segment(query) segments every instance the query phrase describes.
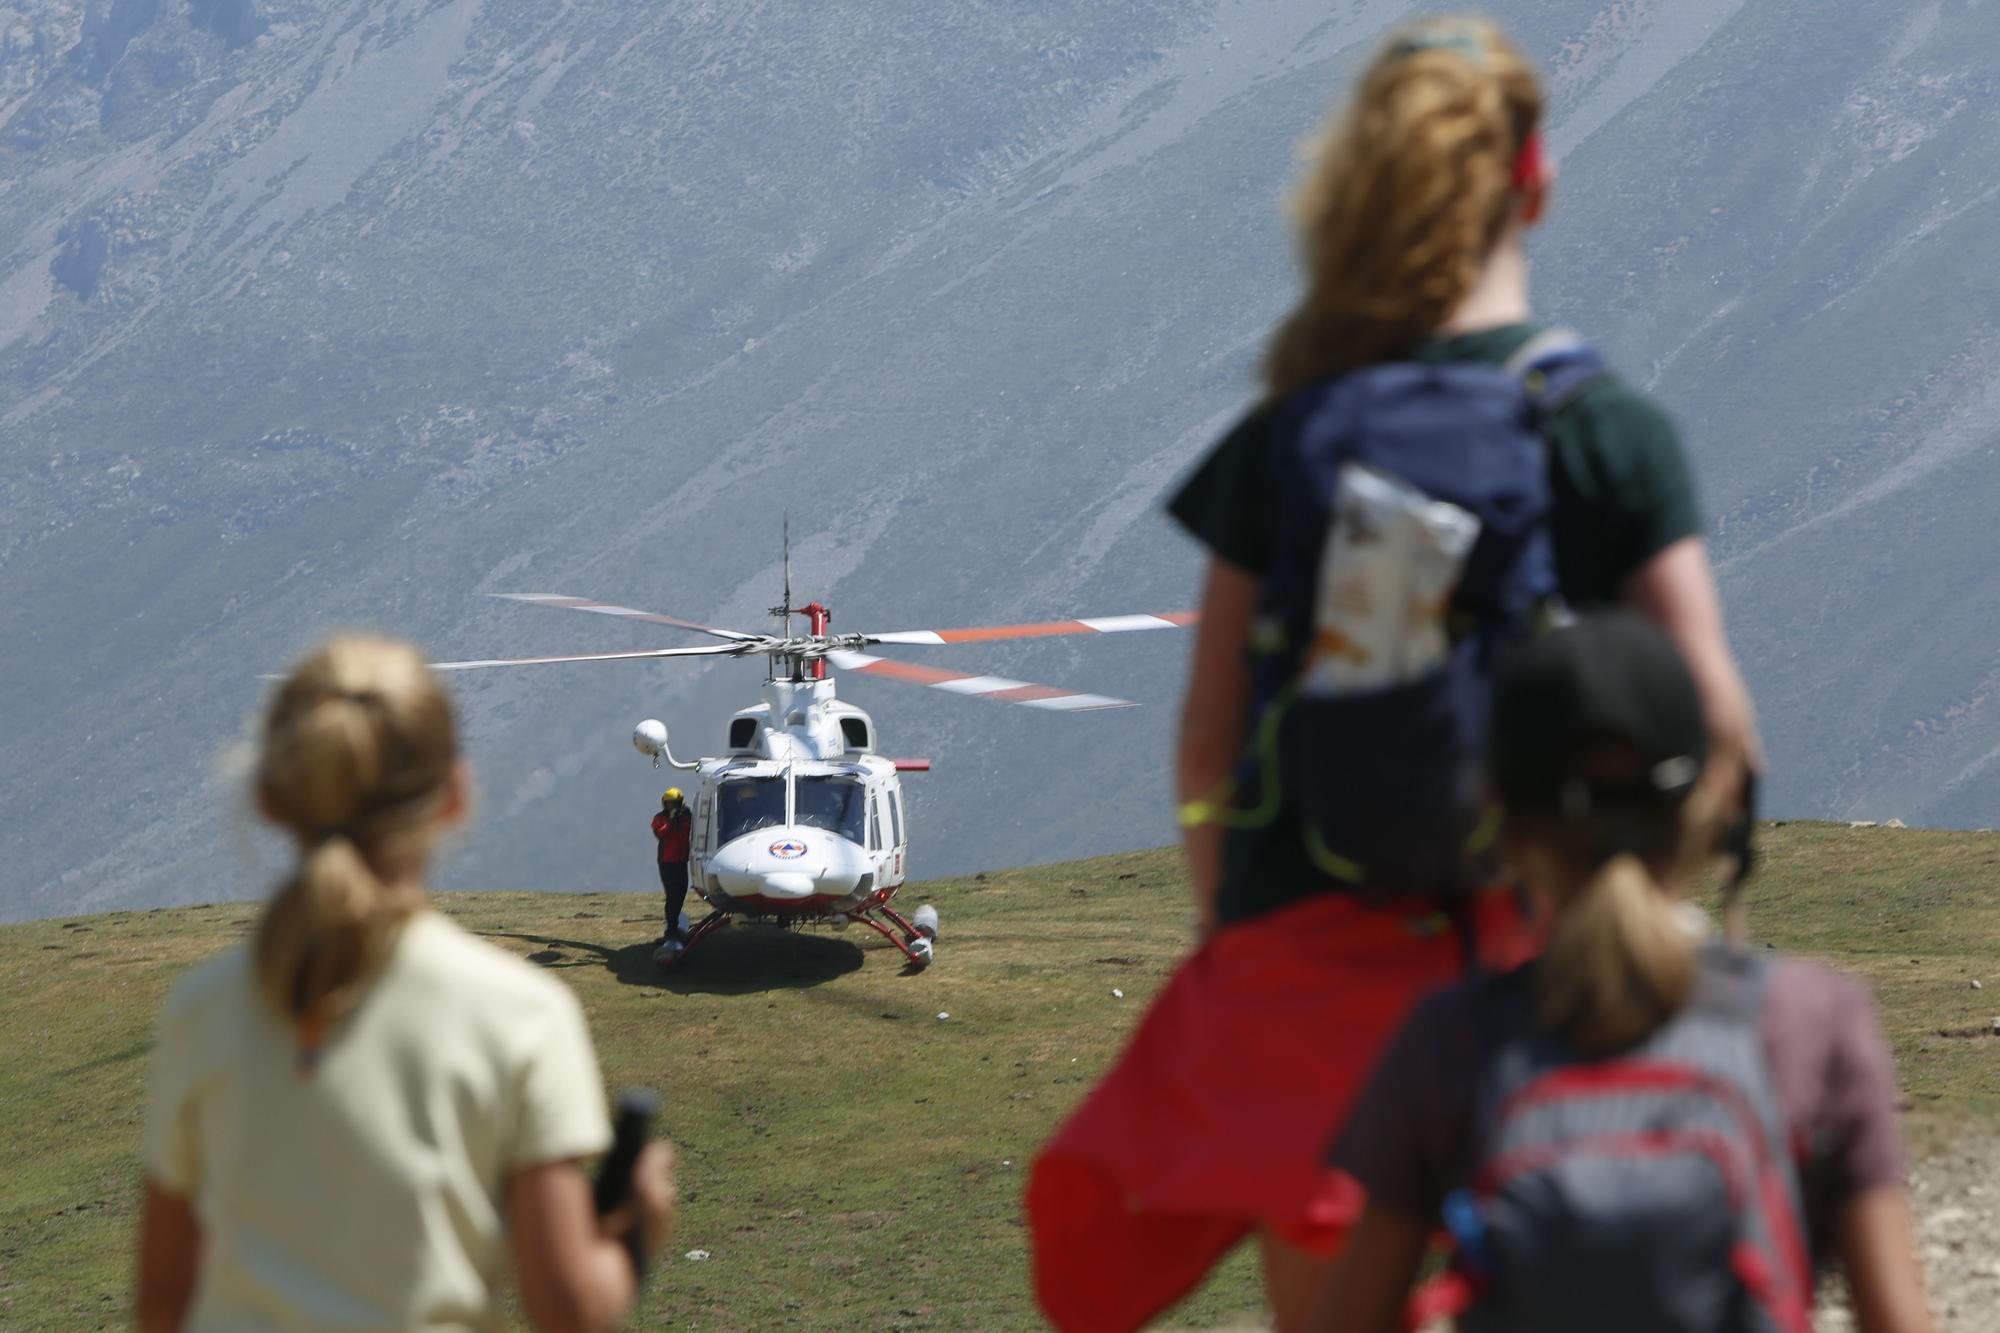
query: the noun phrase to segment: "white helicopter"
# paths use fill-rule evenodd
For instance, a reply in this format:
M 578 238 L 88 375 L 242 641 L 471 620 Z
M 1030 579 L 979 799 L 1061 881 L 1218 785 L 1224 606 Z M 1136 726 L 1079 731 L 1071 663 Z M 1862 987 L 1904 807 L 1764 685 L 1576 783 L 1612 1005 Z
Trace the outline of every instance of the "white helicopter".
M 906 918 L 891 902 L 905 880 L 908 832 L 899 773 L 929 770 L 929 760 L 887 758 L 878 753 L 876 727 L 867 712 L 837 698 L 828 667 L 1049 711 L 1076 712 L 1132 706 L 1125 700 L 992 676 L 941 670 L 883 658 L 861 650 L 881 644 L 938 645 L 1025 637 L 1170 629 L 1191 625 L 1197 614 L 1135 615 L 949 630 L 832 634 L 830 609 L 817 601 L 793 607 L 787 556 L 784 603 L 769 612 L 785 626 L 782 635 L 749 634 L 573 596 L 539 593 L 491 594 L 517 601 L 673 626 L 722 640 L 712 644 L 631 651 L 437 663 L 442 671 L 588 661 L 767 656 L 770 666 L 761 702 L 736 712 L 729 721 L 724 754 L 687 763 L 672 756 L 664 723 L 648 718 L 633 731 L 632 743 L 643 755 L 696 774 L 689 856 L 689 888 L 711 908 L 708 916 L 654 953 L 661 967 L 674 967 L 704 938 L 736 917 L 794 928 L 817 922 L 843 928 L 857 920 L 889 938 L 916 970 L 932 960 L 939 916 L 928 904 Z M 805 616 L 809 632 L 793 635 L 793 616 Z

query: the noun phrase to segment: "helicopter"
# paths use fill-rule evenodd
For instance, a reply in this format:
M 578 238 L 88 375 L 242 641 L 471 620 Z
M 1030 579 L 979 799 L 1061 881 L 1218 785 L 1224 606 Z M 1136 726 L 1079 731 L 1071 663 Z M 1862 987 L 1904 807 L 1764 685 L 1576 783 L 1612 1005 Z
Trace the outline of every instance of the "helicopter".
M 643 650 L 433 663 L 441 671 L 593 661 L 763 656 L 769 664 L 760 702 L 738 710 L 728 721 L 722 754 L 686 762 L 673 756 L 664 722 L 646 718 L 632 732 L 633 747 L 654 762 L 696 774 L 689 852 L 689 887 L 710 909 L 702 921 L 663 940 L 653 957 L 664 970 L 678 966 L 705 937 L 736 919 L 794 929 L 823 923 L 841 930 L 858 921 L 889 939 L 916 972 L 932 962 L 940 918 L 928 903 L 906 916 L 891 903 L 905 881 L 909 835 L 900 774 L 929 771 L 930 760 L 884 757 L 871 715 L 837 696 L 832 669 L 1047 711 L 1085 712 L 1133 706 L 1129 700 L 999 677 L 915 665 L 864 651 L 880 645 L 941 645 L 1060 635 L 1121 633 L 1187 627 L 1198 614 L 1131 615 L 955 629 L 834 634 L 830 608 L 816 600 L 793 606 L 787 541 L 783 602 L 769 609 L 783 633 L 752 634 L 561 593 L 493 593 L 500 599 L 659 624 L 710 637 L 719 642 Z M 803 616 L 807 632 L 794 635 L 793 618 Z

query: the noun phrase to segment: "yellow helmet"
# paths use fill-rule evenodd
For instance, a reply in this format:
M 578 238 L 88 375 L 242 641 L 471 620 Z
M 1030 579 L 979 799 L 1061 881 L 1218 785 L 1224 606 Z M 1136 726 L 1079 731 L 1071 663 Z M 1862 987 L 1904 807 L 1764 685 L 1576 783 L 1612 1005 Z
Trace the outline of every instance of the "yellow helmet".
M 666 790 L 663 794 L 662 800 L 663 804 L 669 804 L 681 802 L 685 799 L 679 788 L 674 787 Z

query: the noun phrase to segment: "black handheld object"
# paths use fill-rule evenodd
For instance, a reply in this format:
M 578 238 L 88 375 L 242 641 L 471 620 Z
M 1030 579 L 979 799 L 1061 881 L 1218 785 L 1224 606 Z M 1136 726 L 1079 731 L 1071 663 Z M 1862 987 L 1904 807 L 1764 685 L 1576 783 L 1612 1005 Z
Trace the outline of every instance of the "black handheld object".
M 1757 855 L 1754 840 L 1758 793 L 1758 778 L 1754 772 L 1746 772 L 1741 807 L 1735 820 L 1723 835 L 1723 849 L 1735 862 L 1729 891 L 1734 894 L 1754 871 Z
M 600 1216 L 610 1213 L 624 1204 L 631 1195 L 634 1167 L 651 1134 L 651 1125 L 661 1108 L 660 1096 L 648 1089 L 627 1089 L 618 1094 L 614 1119 L 614 1142 L 600 1164 L 594 1188 L 595 1209 Z M 647 1268 L 642 1222 L 636 1222 L 624 1237 L 636 1280 L 643 1284 Z

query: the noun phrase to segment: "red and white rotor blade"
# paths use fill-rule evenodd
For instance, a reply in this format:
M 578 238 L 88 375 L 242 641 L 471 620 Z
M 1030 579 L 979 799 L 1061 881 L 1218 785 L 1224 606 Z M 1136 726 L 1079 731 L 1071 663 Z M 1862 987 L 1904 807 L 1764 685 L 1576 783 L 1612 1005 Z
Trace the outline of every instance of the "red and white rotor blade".
M 495 593 L 488 596 L 532 604 L 597 613 L 620 618 L 667 625 L 702 633 L 737 642 L 750 642 L 759 636 L 719 628 L 679 618 L 562 594 L 530 593 Z
M 914 683 L 954 693 L 1060 712 L 1077 712 L 1135 706 L 1132 701 L 1094 694 L 1057 689 L 1003 677 L 950 671 L 896 661 L 858 652 L 838 651 L 826 654 L 826 659 L 841 671 Z
M 744 650 L 733 643 L 687 647 L 588 654 L 559 655 L 505 659 L 483 659 L 428 664 L 433 671 L 454 671 L 496 667 L 619 660 L 650 659 L 719 655 L 740 655 Z
M 938 630 L 918 630 L 863 635 L 867 643 L 933 645 L 1092 633 L 1115 633 L 1180 628 L 1193 624 L 1198 618 L 1199 612 L 1179 612 L 1160 615 L 1132 615 L 1062 620 L 1040 623 Z

